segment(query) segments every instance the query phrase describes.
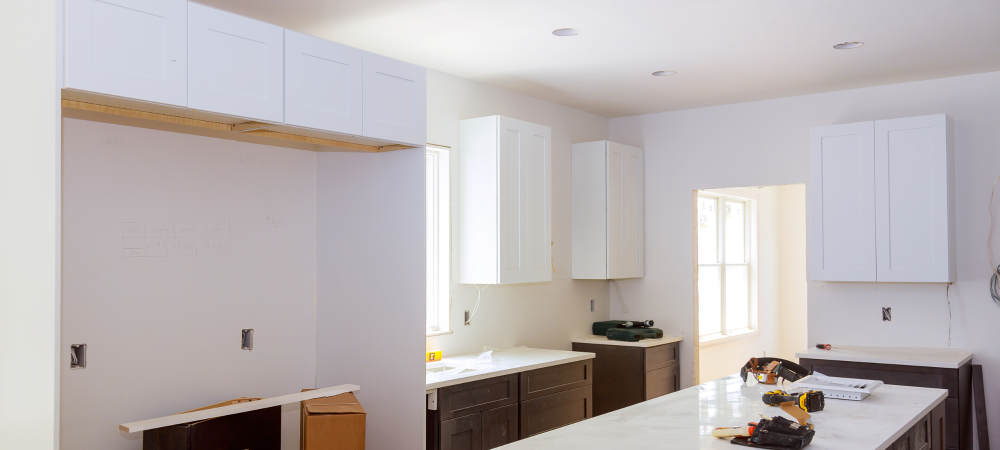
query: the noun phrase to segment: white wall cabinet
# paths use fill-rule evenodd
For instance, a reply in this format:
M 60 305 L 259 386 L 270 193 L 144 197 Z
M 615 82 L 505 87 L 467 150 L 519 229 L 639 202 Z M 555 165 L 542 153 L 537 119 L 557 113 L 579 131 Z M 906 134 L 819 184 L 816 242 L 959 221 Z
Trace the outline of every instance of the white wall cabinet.
M 572 154 L 573 222 L 573 279 L 609 279 L 636 278 L 644 276 L 644 157 L 642 149 L 607 141 L 573 144 Z
M 490 116 L 460 121 L 459 165 L 460 169 L 460 284 L 501 284 L 551 281 L 551 128 L 501 116 Z
M 362 73 L 363 51 L 286 29 L 284 41 L 285 47 L 285 124 L 354 135 L 362 135 Z
M 937 115 L 811 128 L 809 204 L 810 226 L 810 279 L 827 281 L 890 282 L 952 282 L 956 280 L 954 221 L 952 125 L 949 116 Z
M 421 146 L 426 145 L 426 68 L 395 60 L 364 51 L 363 62 L 364 80 L 363 91 L 364 112 L 363 135 L 371 138 L 401 142 Z
M 280 27 L 191 2 L 188 7 L 189 104 L 190 108 L 270 122 L 282 122 L 284 106 L 283 97 L 284 86 L 283 31 Z
M 140 0 L 68 0 L 66 7 L 67 53 L 65 87 L 178 106 L 187 106 L 187 2 L 183 0 L 144 1 Z

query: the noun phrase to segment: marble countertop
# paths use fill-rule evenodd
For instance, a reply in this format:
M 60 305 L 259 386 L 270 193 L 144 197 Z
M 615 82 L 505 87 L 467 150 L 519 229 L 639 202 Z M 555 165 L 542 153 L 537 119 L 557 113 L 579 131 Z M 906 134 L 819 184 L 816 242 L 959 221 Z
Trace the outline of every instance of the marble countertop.
M 516 373 L 594 358 L 594 353 L 517 347 L 512 349 L 496 350 L 491 355 L 493 361 L 473 366 L 467 371 L 455 374 L 439 379 L 428 378 L 426 385 L 427 390 Z M 477 353 L 450 357 L 446 357 L 435 363 L 428 363 L 428 367 L 459 367 L 475 359 L 482 353 Z
M 645 339 L 634 342 L 630 342 L 614 340 L 609 340 L 606 336 L 594 335 L 587 335 L 571 339 L 573 343 L 577 343 L 610 345 L 640 347 L 651 347 L 668 344 L 681 341 L 681 337 L 670 336 L 664 335 L 663 338 L 655 339 Z
M 726 440 L 714 438 L 710 434 L 714 428 L 724 426 L 741 426 L 759 420 L 760 415 L 790 417 L 777 407 L 768 407 L 761 402 L 761 394 L 775 387 L 761 384 L 747 388 L 737 374 L 712 381 L 535 436 L 503 446 L 504 450 L 551 450 L 555 449 L 604 450 L 623 447 L 660 449 L 664 448 L 733 450 L 738 449 Z M 811 450 L 884 450 L 946 398 L 948 390 L 888 385 L 883 385 L 862 401 L 828 400 L 824 411 L 814 413 L 809 421 L 817 428 L 815 438 L 807 448 Z
M 971 360 L 972 354 L 964 349 L 942 348 L 890 347 L 836 346 L 831 350 L 812 348 L 794 354 L 798 358 L 818 359 L 871 363 L 944 368 L 958 368 Z

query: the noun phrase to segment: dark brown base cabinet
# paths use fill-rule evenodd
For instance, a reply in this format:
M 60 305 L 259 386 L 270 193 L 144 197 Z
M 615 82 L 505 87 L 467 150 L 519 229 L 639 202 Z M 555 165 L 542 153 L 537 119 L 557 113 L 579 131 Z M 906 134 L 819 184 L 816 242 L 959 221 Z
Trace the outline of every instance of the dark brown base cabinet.
M 520 439 L 592 417 L 592 359 L 446 387 L 438 389 L 438 410 L 427 410 L 427 450 L 485 450 L 495 448 Z
M 950 391 L 944 402 L 944 449 L 953 450 L 972 450 L 971 387 L 971 363 L 967 363 L 956 369 L 843 361 L 819 359 L 800 358 L 799 364 L 808 370 L 817 371 L 825 375 L 839 377 L 880 380 L 887 384 L 944 389 Z
M 573 351 L 596 353 L 594 364 L 593 404 L 593 413 L 597 416 L 680 390 L 679 389 L 678 341 L 673 343 L 648 347 L 626 346 L 610 344 L 573 343 Z
M 945 420 L 945 406 L 942 402 L 928 414 L 922 418 L 912 427 L 887 448 L 887 450 L 945 450 L 945 444 L 946 429 Z

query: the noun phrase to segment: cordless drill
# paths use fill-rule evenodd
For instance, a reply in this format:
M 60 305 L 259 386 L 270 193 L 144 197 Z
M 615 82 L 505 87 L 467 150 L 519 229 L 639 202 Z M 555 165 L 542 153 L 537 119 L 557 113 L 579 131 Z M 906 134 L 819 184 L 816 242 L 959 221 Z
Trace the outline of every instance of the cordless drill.
M 777 406 L 786 402 L 794 402 L 799 408 L 811 413 L 824 410 L 825 404 L 825 396 L 822 391 L 810 391 L 799 393 L 788 394 L 787 392 L 780 390 L 774 390 L 763 394 L 762 399 L 764 403 L 770 406 Z

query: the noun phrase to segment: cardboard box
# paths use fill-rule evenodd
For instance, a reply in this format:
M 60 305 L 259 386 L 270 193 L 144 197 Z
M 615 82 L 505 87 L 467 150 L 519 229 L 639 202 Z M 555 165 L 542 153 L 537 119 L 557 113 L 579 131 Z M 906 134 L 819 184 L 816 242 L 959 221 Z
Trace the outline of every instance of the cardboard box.
M 229 449 L 264 450 L 280 450 L 281 422 L 281 406 L 263 409 L 149 430 L 143 432 L 143 450 L 206 450 Z M 241 397 L 185 412 L 199 411 L 239 403 L 260 400 L 260 398 Z
M 365 450 L 365 440 L 366 413 L 362 406 L 353 393 L 349 392 L 331 397 L 320 398 L 304 401 L 301 406 L 300 437 L 300 450 Z

